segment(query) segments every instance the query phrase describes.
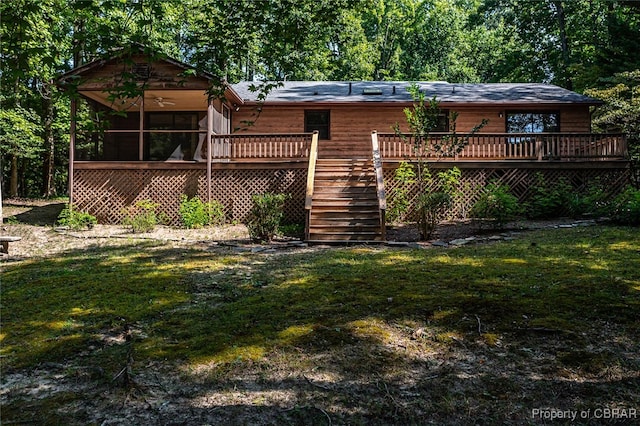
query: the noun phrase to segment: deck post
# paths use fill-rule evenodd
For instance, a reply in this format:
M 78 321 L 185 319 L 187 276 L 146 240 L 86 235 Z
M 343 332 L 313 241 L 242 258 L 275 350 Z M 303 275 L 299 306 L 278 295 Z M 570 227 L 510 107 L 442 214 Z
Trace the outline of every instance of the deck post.
M 537 161 L 542 161 L 543 159 L 543 151 L 544 151 L 543 147 L 543 143 L 541 139 L 540 138 L 536 138 L 536 145 L 537 157 Z
M 139 161 L 144 161 L 144 108 L 145 104 L 144 97 L 144 91 L 140 100 L 139 123 Z
M 69 158 L 68 190 L 69 202 L 70 207 L 73 203 L 74 177 L 74 165 L 75 149 L 76 127 L 77 100 L 74 98 L 71 99 L 70 114 L 70 135 Z
M 214 122 L 213 99 L 209 97 L 208 101 L 207 116 L 207 132 L 206 136 L 207 156 L 207 202 L 211 202 L 212 194 L 212 185 L 211 181 L 212 177 L 212 146 L 213 126 Z

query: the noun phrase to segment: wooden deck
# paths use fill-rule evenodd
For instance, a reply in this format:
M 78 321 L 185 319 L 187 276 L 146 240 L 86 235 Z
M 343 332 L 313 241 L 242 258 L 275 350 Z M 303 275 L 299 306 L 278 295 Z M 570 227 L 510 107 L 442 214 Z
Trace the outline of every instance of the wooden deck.
M 411 137 L 402 138 L 394 134 L 377 134 L 377 146 L 369 139 L 369 157 L 329 158 L 332 153 L 325 151 L 321 158 L 312 146 L 312 133 L 264 135 L 247 134 L 213 135 L 210 162 L 184 161 L 131 161 L 125 162 L 73 161 L 74 176 L 73 199 L 77 208 L 94 214 L 102 223 L 120 223 L 125 207 L 144 199 L 150 199 L 159 204 L 175 225 L 179 223 L 178 208 L 181 194 L 216 199 L 225 205 L 228 220 L 245 221 L 249 212 L 252 195 L 265 192 L 279 192 L 292 194 L 284 209 L 287 222 L 307 222 L 307 239 L 311 241 L 384 241 L 385 194 L 391 193 L 396 183 L 393 178 L 395 169 L 400 162 L 415 160 L 415 146 Z M 507 184 L 521 201 L 526 201 L 537 174 L 542 174 L 551 183 L 561 180 L 570 182 L 577 192 L 583 190 L 593 181 L 603 182 L 612 193 L 621 190 L 630 178 L 626 142 L 621 134 L 521 134 L 488 133 L 471 136 L 467 145 L 454 156 L 430 155 L 431 166 L 435 168 L 459 167 L 462 171 L 462 187 L 468 188 L 452 210 L 453 215 L 464 216 L 477 199 L 478 189 L 493 181 Z M 429 142 L 431 148 L 447 134 L 433 135 Z
M 622 134 L 547 133 L 535 134 L 513 133 L 478 133 L 468 138 L 468 143 L 461 147 L 459 152 L 442 152 L 442 147 L 455 135 L 443 133 L 431 135 L 426 143 L 417 144 L 413 136 L 402 136 L 394 134 L 378 134 L 382 160 L 404 160 L 416 157 L 416 152 L 422 150 L 429 159 L 443 158 L 458 161 L 505 161 L 512 160 L 523 161 L 568 161 L 587 160 L 591 161 L 624 160 L 628 158 L 626 139 Z

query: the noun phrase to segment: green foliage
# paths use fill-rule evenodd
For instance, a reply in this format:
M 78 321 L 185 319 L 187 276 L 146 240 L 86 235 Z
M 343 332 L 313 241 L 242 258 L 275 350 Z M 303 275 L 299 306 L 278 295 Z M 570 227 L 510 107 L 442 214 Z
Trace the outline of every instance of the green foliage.
M 484 119 L 466 134 L 460 136 L 456 131 L 456 122 L 458 115 L 455 111 L 450 112 L 450 133 L 443 136 L 432 138 L 431 134 L 439 127 L 442 114 L 436 97 L 428 100 L 417 84 L 412 84 L 408 89 L 412 96 L 414 103 L 413 107 L 403 109 L 410 131 L 413 133 L 409 136 L 403 134 L 398 123 L 394 127 L 395 132 L 407 142 L 411 137 L 417 169 L 415 174 L 418 191 L 418 202 L 416 208 L 421 239 L 428 239 L 437 225 L 446 215 L 447 209 L 453 204 L 453 199 L 459 195 L 458 186 L 460 182 L 461 173 L 459 169 L 455 168 L 438 174 L 441 188 L 435 191 L 433 187 L 433 181 L 428 162 L 429 157 L 434 155 L 438 158 L 453 156 L 461 151 L 468 143 L 470 137 L 486 125 L 488 121 Z M 401 202 L 397 204 L 402 208 L 402 191 L 398 197 Z
M 276 234 L 284 213 L 283 212 L 284 203 L 290 196 L 286 194 L 265 193 L 252 196 L 252 206 L 249 217 L 248 222 L 246 223 L 251 239 L 255 241 L 271 241 Z
M 414 167 L 410 163 L 403 161 L 399 165 L 394 174 L 394 180 L 395 184 L 389 192 L 388 197 L 388 207 L 386 216 L 386 220 L 390 223 L 400 222 L 405 219 L 411 205 L 409 198 L 409 192 L 416 179 Z
M 634 226 L 640 226 L 640 189 L 629 186 L 614 199 L 609 206 L 609 213 L 612 220 L 616 223 Z
M 75 210 L 71 204 L 67 204 L 63 210 L 60 213 L 57 220 L 58 225 L 67 227 L 72 230 L 92 229 L 97 223 L 96 217 L 88 213 Z
M 154 231 L 155 226 L 166 221 L 166 216 L 162 214 L 157 213 L 158 204 L 154 203 L 150 200 L 141 200 L 123 210 L 124 217 L 122 221 L 122 225 L 131 229 L 132 233 L 142 233 Z
M 567 213 L 567 208 L 573 189 L 569 183 L 565 180 L 561 179 L 554 184 L 549 184 L 542 173 L 535 174 L 535 182 L 530 188 L 530 196 L 527 202 L 527 216 L 533 219 L 547 219 L 557 217 Z
M 503 226 L 507 222 L 516 218 L 521 214 L 522 210 L 517 197 L 510 193 L 507 185 L 496 183 L 489 183 L 481 194 L 479 198 L 473 206 L 470 212 L 471 217 L 494 220 L 499 226 Z
M 12 109 L 0 109 L 0 155 L 6 156 L 10 155 L 26 159 L 36 159 L 42 150 L 42 139 L 41 135 L 42 129 L 38 122 L 39 118 L 33 110 L 29 110 L 19 107 Z
M 592 216 L 597 215 L 608 214 L 607 211 L 609 201 L 609 197 L 600 181 L 593 181 L 588 187 L 585 192 L 582 193 L 574 191 L 567 195 L 567 209 L 572 217 L 578 217 L 586 215 Z
M 443 220 L 452 204 L 452 199 L 451 195 L 445 192 L 437 191 L 422 194 L 418 198 L 419 224 L 420 235 L 422 240 L 425 240 L 430 238 L 437 225 Z
M 602 79 L 601 83 L 607 86 L 603 88 L 592 88 L 585 93 L 601 100 L 606 103 L 594 111 L 593 122 L 595 130 L 606 132 L 624 132 L 627 138 L 630 156 L 635 173 L 633 175 L 636 187 L 640 187 L 640 69 L 616 74 L 612 77 Z
M 304 224 L 296 223 L 292 223 L 290 224 L 283 224 L 279 225 L 277 234 L 281 236 L 287 237 L 298 238 L 303 238 L 305 229 Z
M 453 204 L 455 198 L 459 192 L 459 188 L 461 173 L 460 169 L 455 168 L 445 170 L 438 173 L 438 179 L 435 183 L 428 169 L 425 169 L 425 181 L 429 188 L 426 192 L 419 195 L 417 207 L 418 215 L 418 226 L 422 240 L 430 238 L 437 225 L 448 217 L 450 208 Z
M 189 199 L 187 195 L 183 194 L 180 199 L 179 214 L 184 227 L 190 229 L 195 228 L 199 228 L 210 225 L 222 225 L 225 221 L 224 206 L 216 200 L 208 202 L 204 202 L 196 196 Z

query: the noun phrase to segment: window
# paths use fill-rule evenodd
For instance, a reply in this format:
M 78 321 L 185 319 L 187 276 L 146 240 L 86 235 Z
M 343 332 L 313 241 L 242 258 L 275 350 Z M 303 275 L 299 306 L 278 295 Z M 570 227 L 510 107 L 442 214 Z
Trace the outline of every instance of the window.
M 147 160 L 155 161 L 176 160 L 193 160 L 194 152 L 198 142 L 198 133 L 179 132 L 163 133 L 148 132 L 147 141 Z M 149 113 L 147 122 L 149 130 L 198 130 L 198 113 Z
M 507 113 L 506 128 L 508 133 L 535 133 L 558 132 L 560 131 L 559 120 L 559 114 L 555 112 L 515 112 L 511 113 Z
M 316 130 L 319 132 L 319 139 L 330 139 L 330 111 L 326 110 L 305 110 L 305 132 L 312 132 Z
M 448 132 L 449 130 L 449 111 L 443 110 L 442 109 L 440 113 L 438 116 L 438 121 L 436 127 L 431 131 L 436 132 Z

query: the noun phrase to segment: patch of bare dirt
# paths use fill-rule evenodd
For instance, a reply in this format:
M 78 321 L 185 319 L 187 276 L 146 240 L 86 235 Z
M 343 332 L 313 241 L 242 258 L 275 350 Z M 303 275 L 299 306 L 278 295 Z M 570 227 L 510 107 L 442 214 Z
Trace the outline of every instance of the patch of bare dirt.
M 21 241 L 10 243 L 10 256 L 13 260 L 42 256 L 47 256 L 69 250 L 124 244 L 128 244 L 132 241 L 155 240 L 174 247 L 185 247 L 209 249 L 214 245 L 244 247 L 248 250 L 258 251 L 257 244 L 251 244 L 246 226 L 242 225 L 228 225 L 198 229 L 184 229 L 158 225 L 152 232 L 135 234 L 125 227 L 118 225 L 97 225 L 90 230 L 74 231 L 54 226 L 58 216 L 64 207 L 64 201 L 16 199 L 4 201 L 4 222 L 0 234 L 22 237 Z M 428 242 L 421 242 L 418 247 L 427 248 L 439 242 L 446 246 L 451 241 L 477 237 L 477 242 L 483 242 L 483 236 L 498 235 L 575 224 L 576 220 L 566 219 L 559 219 L 551 221 L 516 221 L 508 223 L 500 228 L 495 228 L 482 221 L 467 219 L 444 222 L 439 225 Z M 387 227 L 387 240 L 391 242 L 419 242 L 419 233 L 415 224 L 401 224 Z M 289 244 L 293 239 L 286 238 L 275 242 L 264 250 L 302 248 L 304 245 L 293 245 Z

